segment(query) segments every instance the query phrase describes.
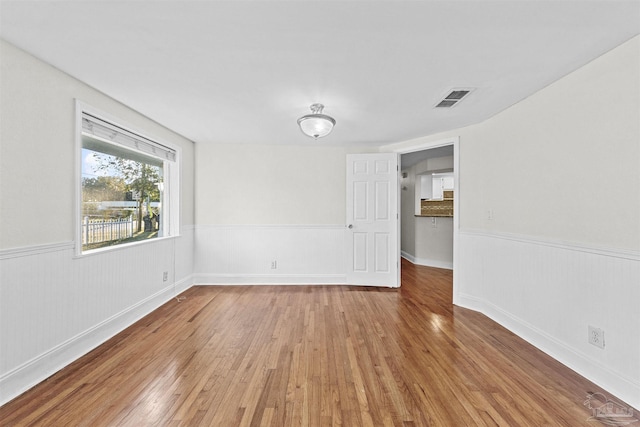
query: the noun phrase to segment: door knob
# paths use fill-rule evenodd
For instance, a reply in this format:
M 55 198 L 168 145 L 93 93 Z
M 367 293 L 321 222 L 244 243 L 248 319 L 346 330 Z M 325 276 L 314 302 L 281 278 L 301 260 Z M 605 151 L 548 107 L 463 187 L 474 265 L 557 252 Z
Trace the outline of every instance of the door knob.
M 348 227 L 350 229 L 354 228 L 353 227 L 353 224 L 349 224 Z

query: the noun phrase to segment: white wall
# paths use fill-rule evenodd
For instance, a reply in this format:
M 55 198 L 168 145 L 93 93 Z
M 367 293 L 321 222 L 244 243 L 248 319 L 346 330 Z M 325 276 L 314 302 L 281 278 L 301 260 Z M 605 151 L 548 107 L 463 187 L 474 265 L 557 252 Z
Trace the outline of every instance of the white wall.
M 449 217 L 415 217 L 415 252 L 411 254 L 402 254 L 415 264 L 448 269 L 453 269 L 453 218 Z
M 206 279 L 250 281 L 244 274 L 258 275 L 258 281 L 275 281 L 278 273 L 263 273 L 284 243 L 322 255 L 337 249 L 345 212 L 344 159 L 347 149 L 319 147 L 198 146 L 195 181 L 192 144 L 81 83 L 3 42 L 0 81 L 0 203 L 0 403 L 38 381 L 171 296 L 173 283 L 179 288 L 191 285 L 190 271 Z M 640 297 L 640 172 L 640 102 L 637 96 L 619 96 L 639 93 L 640 38 L 636 38 L 482 124 L 395 145 L 386 149 L 414 146 L 460 135 L 460 238 L 455 303 L 480 310 L 635 407 L 640 407 L 640 354 L 638 301 Z M 183 172 L 182 237 L 79 259 L 73 259 L 73 125 L 73 104 L 76 97 L 148 132 L 183 146 Z M 288 265 L 284 278 L 311 271 L 315 282 L 335 280 L 337 256 L 286 254 L 277 265 Z M 586 344 L 587 324 L 605 329 L 607 347 L 603 350 Z M 163 284 L 159 279 L 166 264 L 176 263 L 172 283 Z M 38 222 L 44 205 L 57 224 L 49 228 Z M 609 187 L 601 176 L 617 176 L 619 185 Z M 270 241 L 258 249 L 254 243 L 275 230 Z M 192 266 L 192 241 L 199 253 Z M 197 206 L 192 210 L 194 181 Z M 495 214 L 491 221 L 485 214 L 490 208 Z M 609 194 L 607 201 L 594 195 Z
M 423 174 L 434 171 L 451 170 L 454 166 L 453 156 L 442 157 L 427 159 L 403 171 L 407 173 L 407 178 L 403 179 L 401 185 L 406 186 L 407 190 L 401 191 L 401 207 L 402 211 L 401 232 L 401 244 L 402 256 L 416 264 L 449 269 L 453 269 L 453 218 L 439 217 L 425 217 L 415 216 L 415 212 L 420 212 L 418 200 L 422 189 L 415 188 Z
M 253 145 L 206 144 L 196 146 L 196 176 L 196 240 L 195 279 L 197 283 L 344 283 L 346 270 L 344 255 L 346 204 L 346 154 L 364 150 L 354 147 L 345 148 L 318 145 L 300 146 L 276 145 L 269 146 Z M 272 268 L 272 261 L 276 261 L 276 268 Z
M 638 249 L 640 240 L 640 170 L 638 166 L 640 157 L 639 83 L 638 38 L 632 41 L 507 110 L 493 119 L 475 127 L 461 155 L 461 162 L 471 179 L 463 183 L 467 196 L 463 203 L 464 215 L 462 220 L 466 228 L 495 230 L 622 249 Z M 485 212 L 493 209 L 493 220 L 488 222 Z M 616 180 L 602 180 L 615 175 Z
M 349 151 L 343 148 L 313 145 L 306 146 L 264 145 L 199 144 L 197 148 L 196 165 L 197 182 L 196 199 L 196 224 L 344 224 L 346 208 L 345 180 L 346 176 L 346 155 Z
M 194 148 L 192 143 L 82 83 L 5 42 L 0 40 L 0 353 L 0 404 L 42 380 L 171 298 L 175 292 L 190 286 L 193 269 L 194 177 Z M 149 135 L 182 147 L 181 236 L 81 257 L 74 257 L 75 197 L 75 98 L 115 117 Z M 164 271 L 169 272 L 169 281 L 162 281 Z
M 401 170 L 406 174 L 406 178 L 401 178 L 400 183 L 401 189 L 400 193 L 401 203 L 401 252 L 404 257 L 408 259 L 415 256 L 415 244 L 416 234 L 415 230 L 416 216 L 416 184 L 420 181 L 416 179 L 415 166 Z
M 456 304 L 480 310 L 602 387 L 635 407 L 640 407 L 640 311 L 637 307 L 640 296 L 640 85 L 640 40 L 639 36 L 483 123 L 450 132 L 388 146 L 384 150 L 404 149 L 453 136 L 460 136 L 459 194 L 460 198 L 460 230 L 454 299 Z M 587 344 L 588 324 L 605 329 L 605 350 Z M 601 179 L 608 176 L 620 177 L 615 182 Z M 488 219 L 487 210 L 493 210 L 493 219 Z

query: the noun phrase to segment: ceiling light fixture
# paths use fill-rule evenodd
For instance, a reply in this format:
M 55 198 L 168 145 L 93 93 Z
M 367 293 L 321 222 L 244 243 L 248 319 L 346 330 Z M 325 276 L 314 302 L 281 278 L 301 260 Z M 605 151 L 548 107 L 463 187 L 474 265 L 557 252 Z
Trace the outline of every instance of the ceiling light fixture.
M 315 103 L 310 106 L 312 113 L 303 116 L 298 119 L 297 122 L 302 132 L 306 135 L 314 138 L 315 139 L 328 135 L 332 130 L 336 122 L 333 118 L 322 113 L 324 106 L 323 104 Z

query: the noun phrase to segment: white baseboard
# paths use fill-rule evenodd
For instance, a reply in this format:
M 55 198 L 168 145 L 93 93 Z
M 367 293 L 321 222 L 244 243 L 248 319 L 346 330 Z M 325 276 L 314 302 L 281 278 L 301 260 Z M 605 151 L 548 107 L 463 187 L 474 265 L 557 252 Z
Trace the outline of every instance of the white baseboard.
M 162 305 L 174 298 L 178 294 L 191 287 L 193 278 L 189 276 L 171 285 L 89 329 L 62 343 L 33 359 L 4 374 L 0 378 L 0 406 L 5 404 L 105 342 Z
M 401 256 L 409 261 L 414 264 L 424 266 L 438 268 L 453 270 L 453 262 L 449 262 L 422 258 L 417 258 L 405 251 L 401 251 Z
M 174 296 L 178 295 L 183 292 L 194 286 L 194 275 L 190 275 L 176 282 L 173 287 L 174 289 Z
M 604 365 L 551 336 L 543 331 L 494 305 L 487 301 L 482 300 L 470 295 L 460 294 L 460 306 L 480 312 L 553 358 L 606 390 L 615 391 L 617 397 L 624 399 L 630 404 L 637 407 L 637 400 L 631 400 L 633 396 L 640 396 L 640 384 L 622 376 L 608 368 Z
M 634 407 L 640 407 L 640 373 L 637 362 L 640 358 L 640 341 L 637 331 L 640 326 L 636 303 L 640 294 L 640 260 L 637 251 L 611 249 L 504 234 L 461 230 L 456 273 L 459 285 L 456 304 L 482 313 L 602 388 L 601 392 L 612 395 Z M 603 328 L 607 334 L 606 347 L 602 350 L 587 343 L 587 325 Z

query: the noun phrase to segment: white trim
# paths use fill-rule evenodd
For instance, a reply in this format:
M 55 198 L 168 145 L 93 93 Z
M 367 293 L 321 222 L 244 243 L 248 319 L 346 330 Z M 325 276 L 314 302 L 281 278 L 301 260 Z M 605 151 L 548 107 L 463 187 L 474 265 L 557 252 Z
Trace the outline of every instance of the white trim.
M 316 275 L 292 274 L 275 274 L 271 275 L 263 274 L 194 274 L 194 286 L 213 285 L 346 285 L 346 275 L 342 274 L 320 274 Z
M 40 245 L 25 247 L 15 248 L 0 250 L 0 260 L 21 257 L 32 256 L 40 254 L 70 250 L 73 250 L 75 245 L 73 241 L 68 242 L 64 242 L 52 244 Z
M 444 139 L 428 142 L 418 142 L 417 139 L 415 144 L 406 146 L 397 147 L 407 142 L 403 142 L 384 146 L 379 149 L 382 151 L 389 151 L 404 154 L 451 145 L 453 145 L 454 157 L 454 205 L 453 228 L 453 262 L 452 269 L 458 272 L 459 252 L 460 204 L 460 158 L 459 154 L 460 148 L 460 140 L 459 136 L 453 136 Z M 453 303 L 458 305 L 458 294 L 460 287 L 458 275 L 454 273 L 453 278 Z M 401 245 L 399 243 L 398 248 L 398 258 L 400 258 Z
M 481 230 L 460 230 L 462 264 L 458 272 L 462 286 L 456 305 L 482 313 L 565 365 L 620 399 L 636 407 L 640 402 L 640 378 L 634 362 L 638 356 L 636 311 L 633 302 L 638 294 L 640 255 L 638 251 L 625 248 L 606 248 L 592 244 L 569 242 L 539 237 Z M 587 326 L 591 324 L 604 326 L 609 332 L 608 347 L 603 350 L 592 348 L 587 342 Z
M 81 225 L 83 220 L 82 215 L 82 201 L 83 197 L 82 192 L 82 113 L 85 108 L 90 108 L 84 103 L 75 98 L 75 130 L 74 134 L 75 142 L 75 180 L 74 184 L 75 190 L 74 205 L 75 221 L 73 222 L 74 230 L 74 240 L 77 244 L 74 245 L 74 256 L 78 256 L 82 255 L 82 229 Z
M 463 293 L 459 294 L 459 306 L 480 312 L 553 358 L 606 390 L 614 390 L 617 396 L 628 401 L 633 405 L 637 401 L 631 401 L 627 397 L 640 395 L 640 383 L 629 379 L 610 369 L 605 365 L 595 360 L 530 324 L 484 299 Z
M 165 195 L 169 195 L 167 203 L 167 196 L 163 205 L 162 224 L 164 235 L 158 237 L 180 237 L 180 223 L 182 190 L 181 186 L 182 168 L 182 147 L 159 138 L 151 136 L 139 130 L 137 126 L 131 125 L 125 121 L 115 117 L 76 98 L 75 103 L 75 187 L 76 191 L 75 198 L 75 228 L 74 235 L 76 243 L 74 253 L 77 258 L 97 253 L 96 250 L 82 252 L 82 237 L 81 233 L 82 213 L 82 146 L 83 116 L 85 112 L 100 119 L 111 123 L 151 141 L 174 151 L 176 161 L 164 160 L 164 171 Z M 99 249 L 98 252 L 102 253 L 117 249 L 120 244 Z M 141 241 L 129 243 L 125 246 L 133 246 L 145 243 Z M 150 156 L 150 154 L 140 151 L 145 155 Z
M 439 260 L 428 259 L 424 258 L 417 258 L 405 251 L 401 251 L 401 256 L 413 264 L 422 266 L 438 268 L 444 269 L 453 270 L 453 262 L 447 262 Z
M 12 248 L 0 250 L 0 260 L 22 257 L 33 256 L 41 254 L 71 250 L 75 249 L 75 242 L 71 241 L 51 244 L 37 245 L 25 247 Z M 86 252 L 80 257 L 75 256 L 72 258 L 82 258 L 88 256 L 98 255 L 108 251 L 103 249 L 109 249 L 112 251 L 128 249 L 132 247 L 140 245 L 157 243 L 162 241 L 174 239 L 183 236 L 181 235 L 177 235 L 173 236 L 169 236 L 127 244 L 124 244 L 96 250 Z M 185 230 L 189 230 L 189 227 L 181 227 Z
M 640 251 L 636 250 L 624 249 L 607 248 L 593 245 L 589 245 L 552 239 L 502 232 L 495 232 L 480 230 L 466 229 L 459 232 L 466 236 L 473 236 L 514 241 L 524 243 L 556 248 L 587 253 L 636 261 L 640 261 Z
M 151 239 L 138 241 L 116 245 L 99 248 L 86 251 L 79 255 L 74 254 L 73 259 L 80 259 L 97 255 L 128 249 L 139 246 L 152 244 L 174 239 L 181 236 L 164 236 Z
M 47 351 L 0 376 L 0 405 L 4 404 L 52 375 L 105 342 L 139 320 L 175 297 L 175 291 L 177 287 L 172 284 L 152 295 L 58 345 Z M 189 277 L 179 282 L 180 288 L 185 288 L 181 292 L 191 287 Z
M 303 224 L 232 224 L 205 224 L 201 225 L 195 225 L 194 228 L 206 230 L 207 229 L 345 229 L 347 224 L 309 224 L 311 225 Z
M 194 286 L 194 276 L 195 275 L 191 274 L 171 285 L 173 289 L 173 297 L 177 297 L 178 295 Z
M 401 154 L 397 153 L 396 156 L 396 165 L 397 169 L 396 178 L 396 244 L 397 251 L 396 264 L 396 272 L 397 276 L 396 281 L 396 287 L 400 288 L 402 283 L 401 266 L 401 246 L 402 232 L 401 228 L 402 214 L 402 196 L 401 161 Z

